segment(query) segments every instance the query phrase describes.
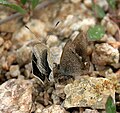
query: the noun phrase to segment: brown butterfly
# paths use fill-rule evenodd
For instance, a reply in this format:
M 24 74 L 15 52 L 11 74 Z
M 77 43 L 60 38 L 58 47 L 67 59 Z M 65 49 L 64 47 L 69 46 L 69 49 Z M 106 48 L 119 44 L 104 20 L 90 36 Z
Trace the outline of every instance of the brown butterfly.
M 90 63 L 89 56 L 87 54 L 87 50 L 88 42 L 87 37 L 83 34 L 85 33 L 81 33 L 72 41 L 73 40 L 69 40 L 66 44 L 63 49 L 63 52 L 61 57 L 60 64 L 55 66 L 54 71 L 55 79 L 58 79 L 62 77 L 62 79 L 65 77 L 73 77 L 77 75 L 80 75 L 85 74 L 89 72 Z
M 89 72 L 89 68 L 90 64 L 89 56 L 87 55 L 87 51 L 88 41 L 84 33 L 80 33 L 73 41 L 71 40 L 69 40 L 66 44 L 63 49 L 63 52 L 61 57 L 60 64 L 55 66 L 54 68 L 52 67 L 52 63 L 54 62 L 51 61 L 49 49 L 46 45 L 39 42 L 34 44 L 32 54 L 32 70 L 34 75 L 44 84 L 44 83 L 47 78 L 48 81 L 49 77 L 49 76 L 52 70 L 53 68 L 53 74 L 55 79 L 55 81 L 57 81 L 62 78 L 63 79 L 69 78 L 73 77 L 77 75 L 81 75 L 86 73 Z

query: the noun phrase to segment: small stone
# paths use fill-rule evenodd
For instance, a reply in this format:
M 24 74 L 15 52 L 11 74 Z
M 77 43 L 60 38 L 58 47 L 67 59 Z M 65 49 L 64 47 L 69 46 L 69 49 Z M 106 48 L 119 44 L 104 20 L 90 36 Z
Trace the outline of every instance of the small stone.
M 0 38 L 0 46 L 2 46 L 4 42 L 4 40 L 1 36 Z
M 60 99 L 57 95 L 53 93 L 51 96 L 52 101 L 53 99 L 53 104 L 58 104 L 56 105 L 60 104 Z
M 7 71 L 8 69 L 9 71 L 9 67 L 8 62 L 4 62 L 2 65 L 2 68 Z
M 32 73 L 31 75 L 32 69 L 31 63 L 27 64 L 25 66 L 24 74 L 26 78 L 33 78 L 33 77 Z
M 36 103 L 36 109 L 35 113 L 42 113 L 42 111 L 44 108 L 44 106 L 38 103 Z
M 110 19 L 109 18 L 108 14 L 107 16 L 105 16 L 101 22 L 102 25 L 105 26 L 106 29 L 108 33 L 112 34 L 110 35 L 115 35 L 115 34 L 119 28 L 118 27 L 116 23 Z
M 27 44 L 25 43 L 32 40 L 34 40 L 39 37 L 34 36 L 36 35 L 40 37 L 38 40 L 42 41 L 46 38 L 44 37 L 47 37 L 47 34 L 45 30 L 46 29 L 45 25 L 42 21 L 35 19 L 30 19 L 32 20 L 25 25 L 29 27 L 30 30 L 29 30 L 27 28 L 23 27 L 14 33 L 12 39 L 13 44 L 20 46 L 25 45 L 23 44 Z M 33 33 L 30 32 L 30 31 L 31 30 Z
M 115 33 L 116 33 L 118 29 L 116 25 L 117 24 L 111 23 L 113 22 L 108 22 L 107 27 L 106 25 L 107 29 L 107 30 L 110 34 L 115 35 Z
M 10 68 L 10 75 L 13 77 L 18 77 L 20 74 L 19 66 L 17 65 L 11 65 Z
M 25 78 L 25 76 L 21 75 L 20 76 L 19 74 L 18 79 L 24 80 Z
M 32 105 L 32 83 L 30 81 L 26 80 L 14 79 L 12 79 L 7 81 L 1 85 L 0 86 L 0 112 L 3 113 L 30 113 L 30 112 Z
M 84 31 L 85 33 L 87 31 L 89 27 L 94 26 L 96 22 L 95 19 L 96 18 L 86 18 L 87 19 L 83 19 L 81 22 L 80 20 L 77 22 L 73 23 L 70 27 L 70 29 L 75 30 L 79 30 L 80 29 Z
M 81 2 L 81 0 L 71 0 L 72 3 L 77 3 Z
M 85 110 L 83 113 L 100 113 L 96 110 L 86 109 Z
M 4 46 L 1 46 L 0 49 L 0 59 L 3 55 L 4 49 Z
M 105 104 L 110 94 L 113 98 L 115 102 L 115 88 L 112 82 L 109 80 L 105 78 L 101 78 L 87 77 L 83 76 L 85 77 L 82 77 L 78 80 L 76 80 L 72 83 L 65 86 L 64 91 L 66 95 L 66 98 L 64 103 L 64 107 L 68 108 L 75 107 L 90 107 L 94 109 L 105 109 Z
M 47 42 L 46 42 L 48 47 L 50 47 L 57 46 L 59 43 L 58 37 L 54 35 L 50 35 L 48 38 Z
M 7 61 L 10 66 L 16 59 L 16 58 L 15 54 L 10 54 L 9 56 L 8 54 Z
M 110 64 L 108 65 L 114 64 L 119 62 L 119 52 L 117 48 L 113 48 L 112 46 L 107 43 L 103 43 L 101 44 L 97 44 L 95 45 L 95 49 L 92 54 L 92 62 L 97 65 L 103 65 Z
M 64 108 L 59 105 L 53 105 L 47 108 L 44 108 L 42 112 L 40 113 L 68 113 Z
M 8 41 L 5 41 L 4 46 L 5 49 L 8 50 L 12 47 L 12 43 L 9 39 Z
M 30 61 L 31 57 L 31 48 L 29 47 L 24 46 L 22 47 L 21 48 L 17 50 L 16 55 L 16 60 L 21 67 L 22 65 L 28 63 Z
M 48 93 L 46 92 L 44 92 L 44 105 L 48 105 L 49 104 L 49 100 L 50 98 Z
M 14 32 L 21 27 L 22 23 L 20 20 L 18 23 L 18 18 L 16 19 L 14 19 L 1 25 L 0 26 L 0 31 L 3 32 L 7 32 L 8 33 L 12 32 L 13 33 Z M 9 13 L 8 15 L 5 15 L 3 19 L 7 18 L 9 15 L 10 17 Z M 6 12 L 3 13 L 6 14 Z M 1 13 L 0 16 L 1 18 Z
M 109 69 L 105 71 L 104 74 L 105 78 L 109 79 L 110 80 L 111 80 L 115 87 L 115 92 L 119 94 L 120 94 L 120 81 L 119 74 L 113 72 L 112 69 Z
M 63 99 L 65 99 L 65 95 L 64 91 L 65 85 L 61 85 L 56 83 L 55 86 L 55 90 L 56 88 L 55 93 L 56 95 Z
M 93 3 L 92 4 L 92 0 L 84 0 L 85 7 L 86 6 L 89 8 L 91 8 Z
M 108 2 L 106 0 L 102 1 L 101 0 L 97 0 L 97 4 L 102 8 L 103 8 L 104 11 L 107 11 L 109 7 Z

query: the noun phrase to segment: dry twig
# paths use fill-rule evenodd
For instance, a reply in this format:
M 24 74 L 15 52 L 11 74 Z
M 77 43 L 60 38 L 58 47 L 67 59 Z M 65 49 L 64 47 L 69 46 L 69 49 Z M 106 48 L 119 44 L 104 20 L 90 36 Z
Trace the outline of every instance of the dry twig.
M 23 15 L 19 13 L 16 13 L 12 15 L 6 18 L 7 19 L 0 20 L 0 25 L 1 25 L 16 18 L 24 16 L 25 15 Z M 55 2 L 55 0 L 48 0 L 44 1 L 37 6 L 34 11 L 36 11 L 42 9 L 46 7 L 50 4 Z

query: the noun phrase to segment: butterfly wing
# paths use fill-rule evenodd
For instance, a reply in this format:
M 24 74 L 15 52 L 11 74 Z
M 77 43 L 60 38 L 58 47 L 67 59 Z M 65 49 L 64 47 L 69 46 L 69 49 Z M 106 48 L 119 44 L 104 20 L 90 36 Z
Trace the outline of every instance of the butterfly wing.
M 85 62 L 88 62 L 89 60 L 88 56 L 87 55 L 87 41 L 86 37 L 83 37 L 83 34 L 78 35 L 73 41 L 68 41 L 64 47 L 60 62 L 60 72 L 64 75 L 73 75 L 77 73 L 80 74 L 82 73 L 82 70 L 85 70 Z
M 45 81 L 46 76 L 48 79 L 49 77 L 49 73 L 50 75 L 51 70 L 48 63 L 47 59 L 48 53 L 48 48 L 43 44 L 39 43 L 37 44 L 33 47 L 32 56 L 32 69 L 33 73 L 35 76 L 36 77 L 40 79 L 41 81 Z

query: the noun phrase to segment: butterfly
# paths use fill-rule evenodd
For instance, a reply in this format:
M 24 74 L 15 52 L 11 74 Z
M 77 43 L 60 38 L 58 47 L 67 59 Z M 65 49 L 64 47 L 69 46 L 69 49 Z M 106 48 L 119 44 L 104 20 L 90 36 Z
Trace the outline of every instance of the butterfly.
M 60 64 L 55 66 L 54 71 L 54 75 L 55 79 L 63 78 L 62 79 L 62 80 L 64 79 L 68 79 L 72 77 L 89 73 L 90 63 L 90 59 L 87 53 L 88 42 L 87 38 L 84 33 L 80 33 L 74 40 L 69 40 L 65 45 L 63 49 L 62 55 L 60 60 Z
M 55 81 L 57 81 L 57 79 L 66 79 L 67 76 L 67 79 L 73 77 L 77 75 L 82 75 L 88 72 L 89 72 L 90 62 L 89 56 L 87 54 L 87 50 L 88 42 L 87 38 L 84 33 L 80 33 L 74 40 L 69 40 L 65 45 L 63 49 L 62 56 L 61 54 L 60 64 L 56 64 L 54 68 L 51 66 L 50 59 L 50 53 L 49 49 L 45 44 L 39 43 L 38 43 L 33 46 L 32 57 L 32 69 L 33 73 L 37 78 L 41 80 L 41 81 L 43 84 L 46 79 L 49 80 L 49 76 L 52 70 L 53 72 L 53 73 Z M 53 64 L 53 61 L 52 62 Z

